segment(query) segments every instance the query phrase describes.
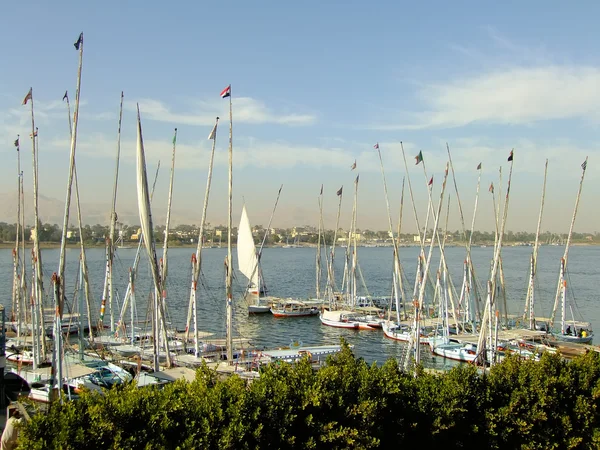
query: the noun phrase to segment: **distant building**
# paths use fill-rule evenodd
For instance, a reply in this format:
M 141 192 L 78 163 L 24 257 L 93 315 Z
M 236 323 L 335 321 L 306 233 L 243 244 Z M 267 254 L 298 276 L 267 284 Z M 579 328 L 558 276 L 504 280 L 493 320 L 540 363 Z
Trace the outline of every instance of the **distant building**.
M 142 233 L 142 232 L 141 228 L 138 228 L 137 232 L 131 235 L 131 240 L 139 240 Z
M 413 235 L 413 242 L 419 243 L 421 242 L 421 238 L 420 235 Z

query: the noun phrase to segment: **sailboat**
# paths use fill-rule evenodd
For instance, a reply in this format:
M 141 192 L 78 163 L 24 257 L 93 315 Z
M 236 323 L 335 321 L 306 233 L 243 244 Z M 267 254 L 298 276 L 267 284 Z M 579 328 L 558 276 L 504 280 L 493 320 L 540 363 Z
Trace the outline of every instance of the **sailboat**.
M 576 200 L 564 254 L 561 260 L 560 272 L 555 300 L 551 321 L 552 326 L 560 299 L 561 307 L 561 326 L 559 331 L 553 334 L 559 340 L 574 343 L 591 343 L 593 339 L 593 332 L 590 322 L 575 321 L 573 309 L 573 302 L 567 302 L 567 268 L 568 254 L 580 198 L 587 165 L 587 156 L 586 159 L 582 164 L 582 174 Z M 572 320 L 567 321 L 567 307 L 571 314 Z
M 249 314 L 270 313 L 271 305 L 268 300 L 275 300 L 271 297 L 265 296 L 267 289 L 264 282 L 260 265 L 259 255 L 256 249 L 245 204 L 242 209 L 240 223 L 238 228 L 237 251 L 238 266 L 241 273 L 248 279 L 248 283 L 246 291 L 246 298 L 251 302 L 248 307 Z
M 356 304 L 359 300 L 358 294 L 358 274 L 360 270 L 358 263 L 357 252 L 356 225 L 358 188 L 359 176 L 356 177 L 355 184 L 354 201 L 351 226 L 348 235 L 349 244 L 346 250 L 346 266 L 344 277 L 345 293 L 340 296 L 331 292 L 328 306 L 323 308 L 319 317 L 323 325 L 341 328 L 347 328 L 368 330 L 381 329 L 383 320 L 380 316 L 380 309 L 371 306 L 360 307 Z M 333 256 L 330 262 L 330 273 L 332 273 Z M 338 193 L 341 202 L 341 189 Z M 328 281 L 334 286 L 332 278 Z

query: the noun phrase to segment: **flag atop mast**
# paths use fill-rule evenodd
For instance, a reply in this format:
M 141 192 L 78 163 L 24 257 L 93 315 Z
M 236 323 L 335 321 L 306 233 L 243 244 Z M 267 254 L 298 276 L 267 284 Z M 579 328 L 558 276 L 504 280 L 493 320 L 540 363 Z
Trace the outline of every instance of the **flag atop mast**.
M 22 105 L 26 105 L 30 99 L 31 101 L 32 99 L 32 88 L 30 88 L 30 89 L 26 95 L 22 103 Z
M 75 49 L 78 50 L 79 50 L 81 45 L 83 42 L 83 32 L 81 32 L 77 40 L 74 44 Z

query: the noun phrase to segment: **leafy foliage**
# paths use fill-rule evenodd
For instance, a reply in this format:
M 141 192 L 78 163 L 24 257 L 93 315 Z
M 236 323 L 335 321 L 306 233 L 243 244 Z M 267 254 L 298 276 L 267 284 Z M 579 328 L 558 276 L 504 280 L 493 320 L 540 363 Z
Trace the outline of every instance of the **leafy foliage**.
M 419 448 L 477 449 L 591 449 L 600 447 L 600 354 L 592 352 L 567 363 L 557 355 L 544 355 L 540 362 L 526 361 L 510 358 L 483 375 L 473 366 L 460 366 L 445 374 L 419 373 L 418 377 L 402 372 L 392 360 L 379 367 L 355 358 L 345 343 L 343 351 L 330 359 L 324 368 L 314 372 L 307 359 L 295 364 L 272 364 L 264 369 L 260 378 L 248 384 L 236 376 L 220 381 L 214 372 L 205 367 L 198 370 L 194 382 L 179 381 L 161 388 L 138 388 L 134 385 L 117 387 L 102 394 L 87 392 L 77 401 L 53 405 L 47 414 L 37 414 L 22 430 L 20 448 L 25 449 L 286 449 L 344 449 L 399 448 L 403 445 L 418 444 Z

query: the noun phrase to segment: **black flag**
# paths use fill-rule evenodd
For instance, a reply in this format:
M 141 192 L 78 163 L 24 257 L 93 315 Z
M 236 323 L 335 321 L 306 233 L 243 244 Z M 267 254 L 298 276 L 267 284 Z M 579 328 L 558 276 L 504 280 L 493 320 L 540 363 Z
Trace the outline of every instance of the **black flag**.
M 337 191 L 337 195 L 340 196 L 342 195 L 343 190 L 343 186 Z
M 18 148 L 19 146 L 19 136 L 14 142 L 14 146 Z
M 83 40 L 83 31 L 79 36 L 77 41 L 73 44 L 77 51 L 78 50 L 80 49 L 80 46 Z
M 65 91 L 65 93 L 62 99 L 64 102 L 66 98 L 67 101 L 68 99 L 68 91 Z

